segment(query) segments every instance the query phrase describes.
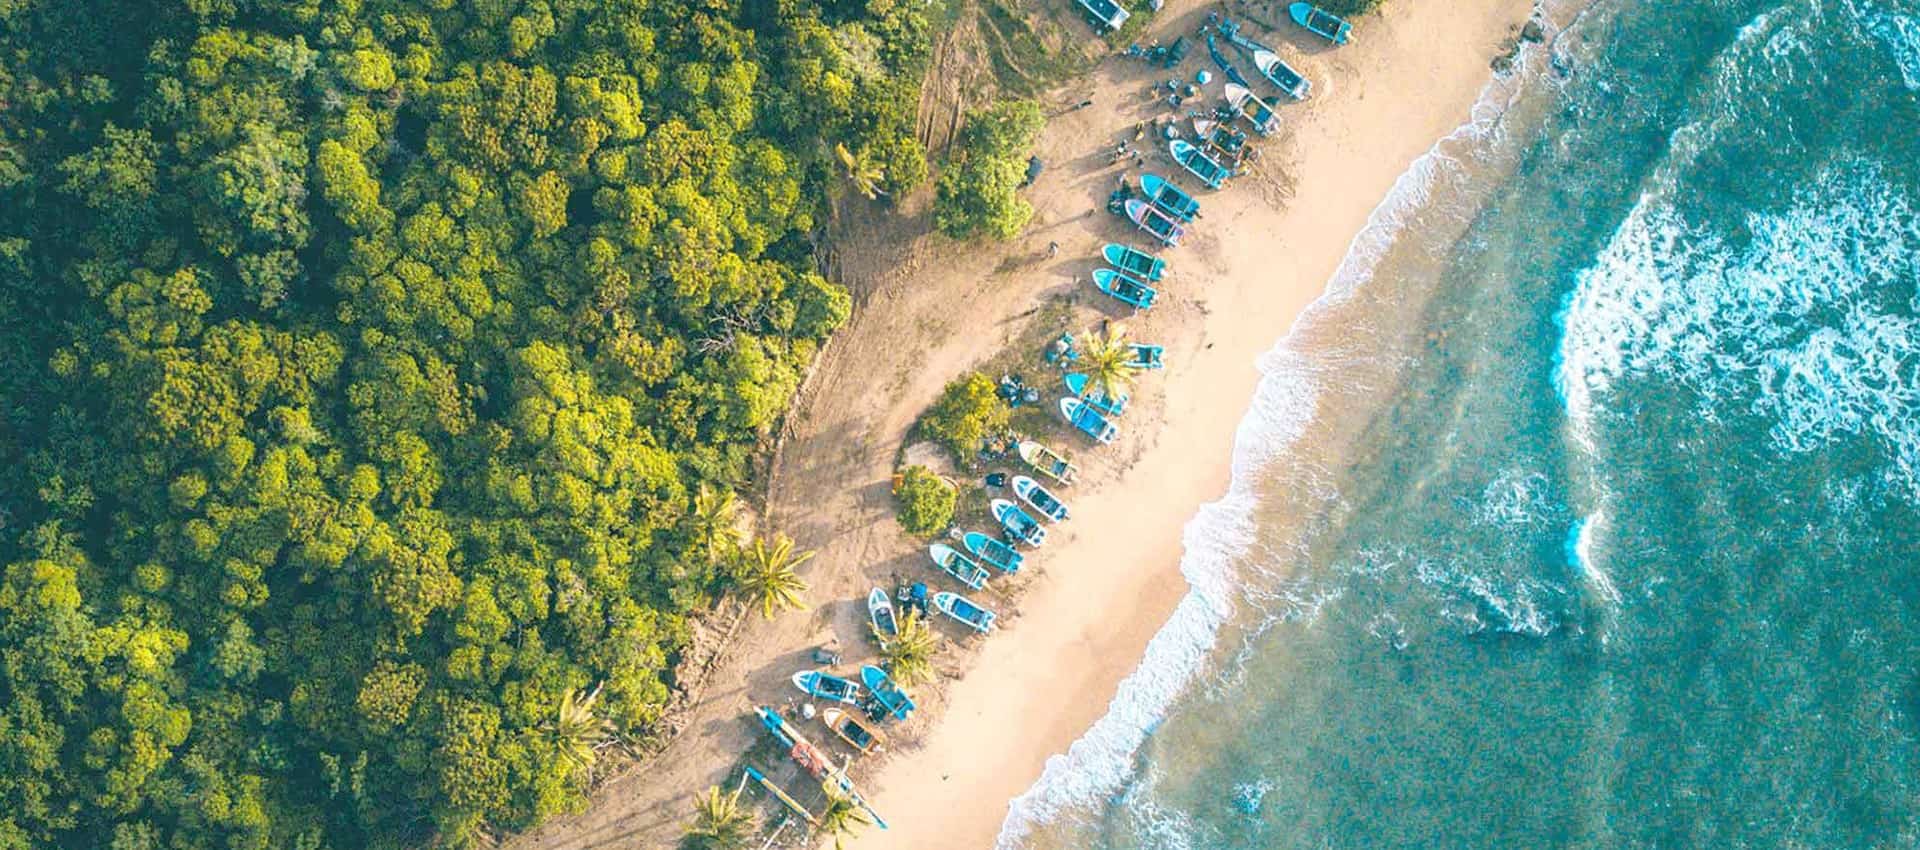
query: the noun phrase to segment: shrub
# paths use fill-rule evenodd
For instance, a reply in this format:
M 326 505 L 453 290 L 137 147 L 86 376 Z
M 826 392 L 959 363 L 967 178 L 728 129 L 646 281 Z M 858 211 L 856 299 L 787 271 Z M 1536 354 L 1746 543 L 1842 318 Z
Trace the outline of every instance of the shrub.
M 979 372 L 974 372 L 949 384 L 937 402 L 923 416 L 919 424 L 922 436 L 940 443 L 951 451 L 961 465 L 967 466 L 980 447 L 982 439 L 992 432 L 1005 428 L 1009 420 L 1009 408 L 997 397 L 994 382 Z
M 945 171 L 938 182 L 934 211 L 936 228 L 952 238 L 965 239 L 984 234 L 1005 240 L 1018 234 L 1034 213 L 1030 205 L 1016 194 L 1026 175 L 1026 154 L 1046 120 L 1038 105 L 1028 101 L 1009 101 L 972 115 L 961 135 L 961 153 L 958 162 Z
M 912 534 L 929 537 L 939 534 L 951 524 L 957 500 L 957 493 L 954 487 L 927 468 L 915 465 L 905 469 L 893 491 L 898 503 L 898 518 L 904 528 Z

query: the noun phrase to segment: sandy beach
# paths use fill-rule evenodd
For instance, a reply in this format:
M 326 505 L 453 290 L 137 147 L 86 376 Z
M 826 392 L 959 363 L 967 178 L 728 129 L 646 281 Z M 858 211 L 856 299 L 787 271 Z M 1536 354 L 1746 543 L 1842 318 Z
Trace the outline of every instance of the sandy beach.
M 1413 161 L 1466 119 L 1505 43 L 1528 17 L 1531 0 L 1401 0 L 1356 23 L 1353 44 L 1332 52 L 1291 26 L 1254 37 L 1286 44 L 1316 85 L 1312 101 L 1281 107 L 1284 132 L 1266 141 L 1258 172 L 1199 196 L 1205 211 L 1185 245 L 1165 253 L 1172 267 L 1161 307 L 1130 324 L 1134 338 L 1166 344 L 1168 368 L 1143 379 L 1121 443 L 1110 450 L 1071 445 L 1085 480 L 1065 494 L 1076 518 L 1058 528 L 1016 587 L 985 597 L 1002 612 L 1003 628 L 983 640 L 954 631 L 942 667 L 961 676 L 923 690 L 920 715 L 893 732 L 891 753 L 853 767 L 853 775 L 892 828 L 868 830 L 848 846 L 866 849 L 990 848 L 1013 799 L 1100 716 L 1187 588 L 1179 570 L 1182 528 L 1202 504 L 1226 492 L 1232 441 L 1259 376 L 1254 364 L 1318 295 L 1373 210 Z M 1082 305 L 1101 297 L 1084 281 L 1100 243 L 1129 239 L 1130 226 L 1101 209 L 1123 167 L 1108 164 L 1107 152 L 1123 132 L 1166 109 L 1143 93 L 1167 71 L 1111 56 L 1089 76 L 1057 90 L 1039 155 L 1050 167 L 1028 194 L 1038 213 L 1020 240 L 984 248 L 927 237 L 925 202 L 842 209 L 832 270 L 857 295 L 855 318 L 830 344 L 792 411 L 773 475 L 765 524 L 819 551 L 805 574 L 815 609 L 734 630 L 678 737 L 654 760 L 604 784 L 590 809 L 507 842 L 521 848 L 668 847 L 677 842 L 695 795 L 711 784 L 731 784 L 740 755 L 761 737 L 750 713 L 755 704 L 789 705 L 797 695 L 786 681 L 815 645 L 837 638 L 852 666 L 871 653 L 860 599 L 894 574 L 924 573 L 925 547 L 898 529 L 888 484 L 896 454 L 914 420 L 947 382 L 1001 349 L 1040 300 L 1074 292 Z M 1189 33 L 1213 6 L 1173 0 L 1156 20 L 1154 33 Z M 1254 4 L 1245 9 L 1269 23 L 1284 18 L 1282 6 Z M 1207 59 L 1201 44 L 1182 70 L 1190 77 Z M 1162 174 L 1174 167 L 1161 152 L 1143 165 Z M 1065 111 L 1091 95 L 1092 108 Z

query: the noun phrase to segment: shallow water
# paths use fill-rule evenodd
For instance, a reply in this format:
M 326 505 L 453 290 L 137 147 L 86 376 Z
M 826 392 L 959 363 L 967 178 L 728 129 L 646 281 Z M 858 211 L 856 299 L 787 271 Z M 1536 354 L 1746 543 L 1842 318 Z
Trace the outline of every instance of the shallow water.
M 1491 88 L 1480 116 L 1410 173 L 1309 318 L 1262 363 L 1268 376 L 1239 435 L 1234 491 L 1191 524 L 1184 568 L 1196 588 L 1103 721 L 1014 806 L 1001 845 L 1032 848 L 1553 847 L 1910 847 L 1920 843 L 1920 620 L 1920 516 L 1920 11 L 1914 0 L 1688 1 L 1598 0 L 1519 77 Z

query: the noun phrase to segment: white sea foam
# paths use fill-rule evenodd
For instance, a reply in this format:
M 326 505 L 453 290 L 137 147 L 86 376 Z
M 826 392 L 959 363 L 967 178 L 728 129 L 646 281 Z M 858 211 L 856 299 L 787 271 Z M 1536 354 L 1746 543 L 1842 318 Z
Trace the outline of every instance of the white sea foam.
M 1567 550 L 1570 564 L 1593 588 L 1596 594 L 1604 601 L 1610 604 L 1618 604 L 1622 598 L 1610 574 L 1595 560 L 1593 552 L 1594 541 L 1607 516 L 1604 510 L 1598 510 L 1575 523 L 1569 533 Z
M 1920 19 L 1896 13 L 1876 10 L 1864 16 L 1869 30 L 1886 45 L 1899 70 L 1905 85 L 1908 89 L 1920 91 Z

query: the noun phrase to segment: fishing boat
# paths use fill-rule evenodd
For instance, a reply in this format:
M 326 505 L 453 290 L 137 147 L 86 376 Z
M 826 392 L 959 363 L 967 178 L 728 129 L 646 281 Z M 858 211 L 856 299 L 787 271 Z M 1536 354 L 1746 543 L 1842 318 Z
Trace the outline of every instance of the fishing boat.
M 969 588 L 977 590 L 984 588 L 990 574 L 987 570 L 945 544 L 934 544 L 929 549 L 929 554 L 936 566 Z
M 807 740 L 771 706 L 758 706 L 755 711 L 766 731 L 778 741 L 788 746 L 788 754 L 793 761 L 808 773 L 816 778 L 825 778 L 832 769 L 832 764 L 825 752 Z
M 1288 5 L 1289 15 L 1296 24 L 1338 45 L 1348 44 L 1351 25 L 1340 17 L 1308 2 L 1295 2 Z
M 883 644 L 898 634 L 898 624 L 889 594 L 882 588 L 875 587 L 871 590 L 867 600 L 870 621 L 876 638 Z
M 888 675 L 883 669 L 872 665 L 866 665 L 861 668 L 862 681 L 879 704 L 896 720 L 904 720 L 917 706 L 911 699 Z
M 1305 100 L 1311 93 L 1311 83 L 1301 74 L 1286 63 L 1274 52 L 1265 49 L 1253 52 L 1253 60 L 1259 72 L 1283 92 L 1296 100 Z
M 1214 62 L 1222 71 L 1228 81 L 1245 87 L 1252 85 L 1226 58 L 1219 48 L 1213 35 L 1209 34 L 1206 39 L 1208 50 Z
M 1167 262 L 1155 256 L 1130 247 L 1114 243 L 1109 243 L 1102 248 L 1102 256 L 1111 266 L 1134 277 L 1151 283 L 1159 281 L 1163 276 Z
M 1269 135 L 1277 131 L 1280 123 L 1277 111 L 1253 92 L 1250 87 L 1228 82 L 1224 87 L 1224 93 L 1228 105 L 1251 125 L 1256 132 L 1262 135 Z
M 828 674 L 823 671 L 814 670 L 797 672 L 790 678 L 794 685 L 804 693 L 819 699 L 850 704 L 857 704 L 864 694 L 861 685 L 850 680 Z
M 1034 469 L 1064 485 L 1071 485 L 1077 480 L 1078 468 L 1053 450 L 1033 441 L 1025 441 L 1020 443 L 1017 451 L 1022 460 Z
M 1111 397 L 1104 390 L 1092 389 L 1089 377 L 1081 373 L 1071 373 L 1063 377 L 1063 382 L 1069 391 L 1101 413 L 1112 416 L 1119 416 L 1125 412 L 1130 396 L 1124 393 L 1118 393 Z
M 1141 229 L 1146 231 L 1164 244 L 1170 246 L 1176 246 L 1184 235 L 1184 229 L 1179 222 L 1147 201 L 1136 199 L 1130 199 L 1125 201 L 1123 206 L 1126 216 Z
M 848 711 L 835 707 L 826 709 L 821 715 L 823 723 L 840 738 L 864 754 L 869 752 L 885 739 L 883 734 L 860 720 L 858 712 Z
M 1192 144 L 1182 139 L 1174 139 L 1169 142 L 1170 152 L 1173 158 L 1210 188 L 1218 190 L 1228 177 L 1232 176 L 1232 170 L 1218 163 Z
M 981 563 L 1009 573 L 1017 572 L 1025 558 L 1017 550 L 998 539 L 980 532 L 968 532 L 963 539 L 963 547 Z
M 984 634 L 989 632 L 996 617 L 995 613 L 976 604 L 959 594 L 948 592 L 935 594 L 934 607 L 948 616 Z
M 1099 33 L 1103 34 L 1121 28 L 1130 16 L 1130 12 L 1113 0 L 1076 0 L 1087 13 L 1090 22 Z
M 1099 411 L 1079 398 L 1066 396 L 1059 401 L 1060 411 L 1073 426 L 1102 444 L 1110 444 L 1118 438 L 1119 429 L 1102 415 Z
M 1143 173 L 1140 179 L 1143 195 L 1157 207 L 1182 221 L 1190 222 L 1197 216 L 1200 208 L 1200 203 L 1170 181 L 1152 173 Z
M 1037 547 L 1043 545 L 1047 537 L 1047 529 L 1012 502 L 1005 499 L 994 499 L 990 504 L 990 510 L 995 519 L 1018 539 L 1030 546 Z
M 1092 277 L 1094 285 L 1101 291 L 1113 298 L 1138 310 L 1151 309 L 1157 296 L 1157 290 L 1116 270 L 1103 268 L 1094 271 Z
M 1042 516 L 1051 521 L 1057 522 L 1069 519 L 1069 510 L 1067 506 L 1032 478 L 1025 476 L 1016 476 L 1012 482 L 1013 490 L 1019 498 L 1033 508 Z
M 1127 365 L 1139 369 L 1159 369 L 1164 368 L 1164 347 L 1159 345 L 1134 343 L 1129 346 L 1132 356 Z

